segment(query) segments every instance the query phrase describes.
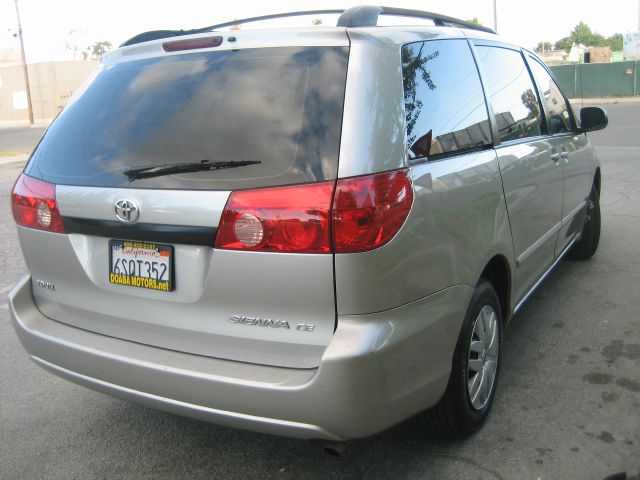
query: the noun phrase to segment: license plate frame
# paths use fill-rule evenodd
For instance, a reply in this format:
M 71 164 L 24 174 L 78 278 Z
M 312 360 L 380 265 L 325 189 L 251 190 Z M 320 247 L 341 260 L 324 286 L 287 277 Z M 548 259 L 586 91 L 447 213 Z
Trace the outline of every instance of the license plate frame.
M 171 292 L 176 288 L 174 279 L 175 265 L 174 247 L 171 245 L 149 242 L 115 239 L 110 239 L 108 244 L 109 248 L 109 263 L 108 280 L 111 285 L 127 286 L 162 292 Z M 157 275 L 153 276 L 153 262 L 160 266 L 167 265 L 165 275 L 159 276 L 161 270 L 155 269 Z M 121 250 L 114 265 L 114 253 L 117 249 Z M 145 268 L 147 275 L 131 275 L 130 273 L 145 273 Z M 132 271 L 130 272 L 130 262 L 134 262 Z M 129 253 L 122 250 L 126 248 L 130 249 Z M 121 263 L 126 259 L 128 259 L 126 264 Z

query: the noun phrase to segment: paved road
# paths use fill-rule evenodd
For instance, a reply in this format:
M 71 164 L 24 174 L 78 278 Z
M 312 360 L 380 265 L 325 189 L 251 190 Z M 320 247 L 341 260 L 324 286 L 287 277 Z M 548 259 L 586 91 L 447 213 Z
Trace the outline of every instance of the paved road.
M 0 129 L 0 158 L 5 154 L 9 153 L 16 154 L 29 154 L 45 130 L 44 127 L 17 127 L 13 128 L 4 128 Z
M 404 478 L 445 479 L 602 479 L 613 472 L 626 471 L 634 480 L 640 480 L 640 193 L 640 106 L 610 105 L 610 129 L 592 136 L 603 165 L 602 196 L 603 228 L 600 250 L 590 262 L 563 262 L 505 331 L 504 364 L 493 413 L 484 429 L 467 441 L 449 442 L 422 436 L 419 423 L 415 419 L 373 438 L 352 442 L 343 458 L 330 457 L 312 443 L 226 429 L 135 406 L 70 384 L 37 368 L 26 357 L 12 329 L 5 300 L 0 303 L 0 479 L 35 478 L 61 479 L 110 478 L 345 479 Z M 0 248 L 0 294 L 4 295 L 25 271 L 16 242 L 7 202 L 0 201 L 0 232 L 4 240 Z M 19 166 L 0 164 L 0 198 L 6 198 Z

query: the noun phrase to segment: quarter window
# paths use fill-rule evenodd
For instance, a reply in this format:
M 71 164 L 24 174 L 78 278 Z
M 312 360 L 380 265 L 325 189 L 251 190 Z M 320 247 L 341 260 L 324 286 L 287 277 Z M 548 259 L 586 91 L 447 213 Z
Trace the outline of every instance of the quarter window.
M 498 131 L 499 137 L 502 142 L 521 138 L 537 136 L 541 134 L 542 119 L 540 106 L 534 86 L 521 54 L 517 51 L 496 47 L 478 46 L 477 50 L 479 59 L 485 79 L 487 92 L 491 100 Z
M 476 65 L 466 40 L 422 41 L 406 45 L 402 48 L 402 63 L 406 125 L 406 141 L 408 157 L 412 159 L 426 157 L 432 158 L 442 155 L 490 145 L 492 140 L 484 97 Z
M 561 91 L 553 79 L 544 67 L 539 62 L 532 58 L 529 62 L 531 70 L 542 95 L 545 103 L 548 116 L 548 128 L 550 134 L 555 134 L 570 131 L 572 130 L 569 108 Z

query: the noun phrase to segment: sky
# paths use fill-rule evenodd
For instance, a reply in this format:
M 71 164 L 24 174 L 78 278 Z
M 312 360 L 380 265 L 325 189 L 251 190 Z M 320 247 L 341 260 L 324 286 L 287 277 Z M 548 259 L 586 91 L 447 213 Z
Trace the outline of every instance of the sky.
M 367 3 L 363 1 L 333 0 L 329 1 L 309 0 L 280 0 L 258 1 L 235 0 L 224 2 L 213 0 L 102 0 L 19 0 L 27 59 L 29 63 L 73 58 L 73 50 L 66 48 L 67 44 L 83 47 L 96 41 L 107 40 L 116 46 L 139 32 L 156 29 L 189 29 L 246 17 L 289 11 L 340 8 Z M 639 16 L 640 0 L 496 0 L 498 12 L 498 32 L 508 39 L 531 49 L 540 41 L 555 41 L 566 36 L 579 21 L 584 21 L 595 31 L 605 36 L 639 30 Z M 388 0 L 379 2 L 384 5 L 432 11 L 464 19 L 478 18 L 482 24 L 493 27 L 493 0 Z M 18 42 L 14 35 L 17 30 L 14 0 L 0 0 L 0 48 L 18 47 Z M 312 16 L 295 19 L 294 25 L 310 25 Z M 330 18 L 325 18 L 324 25 L 329 24 Z M 285 26 L 293 25 L 290 20 Z

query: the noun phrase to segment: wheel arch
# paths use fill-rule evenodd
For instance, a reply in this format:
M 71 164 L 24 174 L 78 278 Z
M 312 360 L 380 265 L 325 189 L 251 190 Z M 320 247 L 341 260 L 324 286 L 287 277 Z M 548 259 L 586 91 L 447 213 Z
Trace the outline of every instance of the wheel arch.
M 599 196 L 600 196 L 601 192 L 601 172 L 600 167 L 597 167 L 594 176 L 593 184 L 595 185 L 597 191 Z
M 498 296 L 504 325 L 508 324 L 511 317 L 511 305 L 512 275 L 510 266 L 506 257 L 501 254 L 496 254 L 486 264 L 480 275 L 480 279 L 485 279 L 491 283 Z

